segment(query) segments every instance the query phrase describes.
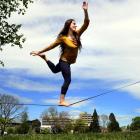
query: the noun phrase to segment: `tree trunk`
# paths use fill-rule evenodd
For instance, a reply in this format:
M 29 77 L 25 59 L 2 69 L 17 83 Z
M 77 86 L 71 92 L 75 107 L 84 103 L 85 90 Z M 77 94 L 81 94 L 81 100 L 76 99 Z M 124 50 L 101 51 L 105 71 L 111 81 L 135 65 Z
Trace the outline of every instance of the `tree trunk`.
M 3 136 L 5 131 L 5 126 L 1 126 L 1 133 L 0 131 L 1 136 Z
M 1 136 L 5 135 L 4 134 L 4 130 L 2 128 L 1 132 Z

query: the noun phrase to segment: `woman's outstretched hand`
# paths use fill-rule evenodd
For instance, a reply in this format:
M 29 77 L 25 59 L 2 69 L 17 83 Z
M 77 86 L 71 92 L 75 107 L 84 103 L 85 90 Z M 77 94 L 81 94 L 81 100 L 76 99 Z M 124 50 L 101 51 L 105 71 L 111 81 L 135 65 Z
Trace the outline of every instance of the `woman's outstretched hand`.
M 35 56 L 41 54 L 37 51 L 34 51 L 30 52 L 30 55 Z
M 82 6 L 83 10 L 87 10 L 88 8 L 88 1 L 86 0 L 87 1 L 83 1 L 83 5 Z

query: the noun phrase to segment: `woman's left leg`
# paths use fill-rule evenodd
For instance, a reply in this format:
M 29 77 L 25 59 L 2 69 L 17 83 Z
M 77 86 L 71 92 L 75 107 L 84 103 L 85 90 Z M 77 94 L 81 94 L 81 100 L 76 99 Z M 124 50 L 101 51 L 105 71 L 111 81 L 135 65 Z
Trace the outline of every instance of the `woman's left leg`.
M 61 61 L 59 62 L 60 64 L 61 70 L 64 80 L 64 82 L 61 88 L 60 102 L 60 106 L 61 104 L 64 105 L 68 105 L 65 101 L 65 96 L 67 92 L 69 86 L 71 82 L 71 71 L 70 64 L 64 61 L 59 60 Z

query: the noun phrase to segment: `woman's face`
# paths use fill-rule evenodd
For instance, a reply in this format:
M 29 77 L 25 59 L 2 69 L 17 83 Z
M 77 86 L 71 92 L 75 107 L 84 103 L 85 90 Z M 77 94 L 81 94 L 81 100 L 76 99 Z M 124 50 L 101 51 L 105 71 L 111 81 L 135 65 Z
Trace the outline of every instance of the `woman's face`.
M 70 25 L 70 29 L 73 31 L 76 31 L 76 26 L 77 28 L 76 24 L 75 20 L 74 22 L 73 20 Z

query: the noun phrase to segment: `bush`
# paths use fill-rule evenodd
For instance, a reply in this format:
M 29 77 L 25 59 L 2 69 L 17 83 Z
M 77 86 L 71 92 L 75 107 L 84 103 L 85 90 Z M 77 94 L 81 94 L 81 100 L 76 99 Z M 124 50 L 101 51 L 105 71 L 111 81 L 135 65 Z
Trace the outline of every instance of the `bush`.
M 117 131 L 121 131 L 120 126 L 119 128 L 119 124 L 116 120 L 116 122 L 110 122 L 107 127 L 109 132 L 113 132 L 114 130 L 114 132 Z
M 132 124 L 131 122 L 130 128 L 132 131 L 136 130 L 140 130 L 140 117 L 136 117 L 132 119 Z
M 35 130 L 34 131 L 38 134 L 40 133 L 40 129 L 41 128 L 37 127 L 33 129 Z
M 15 133 L 15 129 L 11 127 L 7 128 L 7 133 L 10 134 L 14 134 Z
M 48 128 L 43 129 L 41 130 L 41 134 L 50 134 L 51 132 L 52 131 Z
M 16 128 L 16 133 L 19 134 L 27 134 L 29 130 L 29 128 L 30 128 L 28 123 L 26 122 L 24 123 L 23 123 L 19 126 Z

